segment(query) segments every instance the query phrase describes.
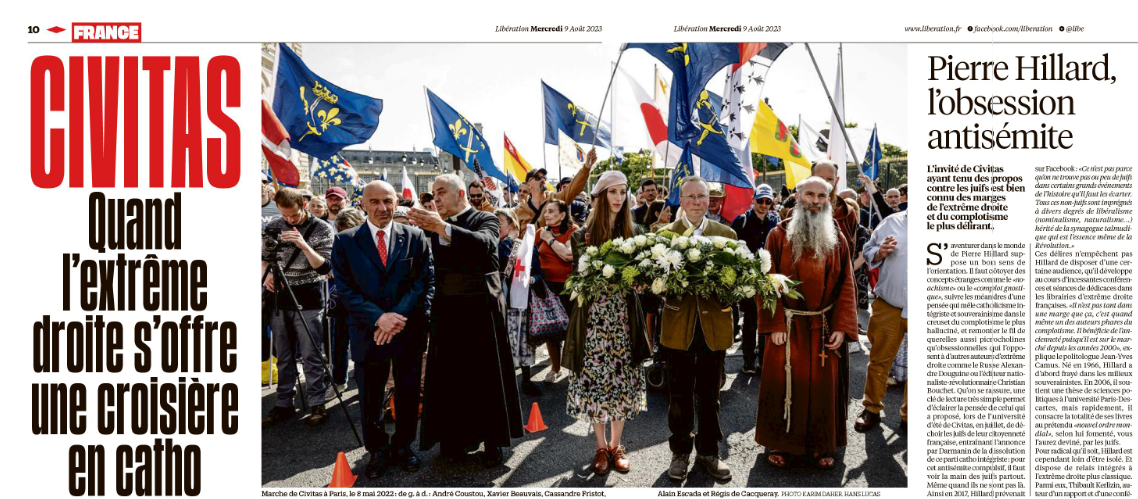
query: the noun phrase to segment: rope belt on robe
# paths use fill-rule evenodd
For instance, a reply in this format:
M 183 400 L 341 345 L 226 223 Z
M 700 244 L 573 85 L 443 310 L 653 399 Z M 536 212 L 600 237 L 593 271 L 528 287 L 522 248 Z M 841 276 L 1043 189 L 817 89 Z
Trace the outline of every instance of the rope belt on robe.
M 792 330 L 794 316 L 821 316 L 822 324 L 822 334 L 823 342 L 821 355 L 823 359 L 824 366 L 825 345 L 828 340 L 829 328 L 825 313 L 833 308 L 834 302 L 828 306 L 818 311 L 803 311 L 784 308 L 786 319 L 787 340 L 784 342 L 785 350 L 785 363 L 784 368 L 786 380 L 786 391 L 784 399 L 784 413 L 783 418 L 787 421 L 786 432 L 789 433 L 791 421 L 790 417 L 792 401 L 792 378 L 791 355 L 791 343 L 789 335 Z M 840 353 L 835 352 L 839 357 Z

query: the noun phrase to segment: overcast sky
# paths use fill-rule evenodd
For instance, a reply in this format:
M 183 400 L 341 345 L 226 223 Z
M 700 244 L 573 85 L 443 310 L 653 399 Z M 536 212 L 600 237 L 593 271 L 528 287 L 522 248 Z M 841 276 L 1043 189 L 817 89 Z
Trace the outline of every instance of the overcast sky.
M 376 134 L 365 144 L 351 147 L 381 150 L 420 150 L 433 145 L 423 87 L 428 87 L 473 122 L 481 123 L 497 164 L 501 164 L 503 153 L 502 135 L 504 131 L 530 164 L 542 164 L 543 117 L 540 84 L 541 79 L 593 113 L 600 108 L 612 64 L 619 54 L 619 44 L 422 44 L 305 44 L 302 57 L 313 71 L 344 88 L 384 100 L 384 108 Z M 857 122 L 861 128 L 871 128 L 876 121 L 882 141 L 906 147 L 906 49 L 904 44 L 844 44 L 846 120 Z M 793 44 L 771 67 L 763 94 L 784 123 L 795 124 L 799 116 L 821 129 L 832 113 L 804 44 Z M 654 59 L 641 50 L 628 50 L 620 65 L 651 93 Z M 837 44 L 811 44 L 827 85 L 832 87 L 837 63 Z M 640 143 L 630 144 L 634 150 L 646 142 L 642 119 L 627 125 L 619 120 L 615 125 L 618 144 L 631 130 Z M 620 117 L 636 103 L 625 86 L 614 84 L 614 100 Z M 707 87 L 720 94 L 725 76 L 717 75 Z M 558 160 L 555 146 L 546 151 L 550 165 Z

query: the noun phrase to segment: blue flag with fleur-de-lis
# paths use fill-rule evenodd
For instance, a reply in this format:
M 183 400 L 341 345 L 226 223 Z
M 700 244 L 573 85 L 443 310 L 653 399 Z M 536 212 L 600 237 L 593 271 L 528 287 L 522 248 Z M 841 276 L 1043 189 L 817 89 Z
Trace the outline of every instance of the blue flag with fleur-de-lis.
M 694 170 L 692 150 L 692 145 L 689 141 L 684 147 L 679 160 L 673 169 L 670 178 L 670 183 L 669 196 L 666 201 L 666 206 L 680 206 L 680 188 L 684 179 L 694 175 Z
M 598 118 L 594 115 L 542 81 L 544 112 L 545 132 L 544 141 L 548 144 L 559 145 L 559 131 L 578 143 L 592 144 L 595 137 L 596 145 L 605 148 L 610 148 L 611 132 L 609 125 L 602 121 L 598 123 Z
M 752 182 L 748 176 L 745 168 L 750 168 L 750 164 L 742 164 L 737 153 L 727 140 L 726 134 L 730 132 L 729 127 L 722 122 L 723 118 L 719 113 L 723 109 L 722 98 L 713 92 L 704 90 L 700 96 L 692 116 L 701 124 L 700 134 L 687 141 L 693 155 L 700 159 L 699 173 L 701 177 L 710 182 L 718 182 L 742 188 L 753 188 Z
M 638 48 L 643 50 L 666 66 L 673 73 L 669 110 L 669 139 L 676 142 L 696 137 L 701 134 L 703 128 L 698 120 L 696 109 L 702 93 L 710 79 L 719 71 L 728 65 L 739 62 L 739 43 L 630 43 L 624 45 L 621 49 Z
M 283 44 L 278 44 L 279 56 L 275 81 L 272 110 L 289 133 L 291 148 L 318 158 L 328 158 L 348 146 L 365 142 L 374 134 L 383 108 L 382 100 L 348 91 L 313 73 L 292 50 Z
M 348 184 L 352 187 L 354 191 L 361 191 L 364 183 L 352 165 L 338 153 L 325 159 L 313 158 L 312 167 L 310 171 L 310 177 L 323 179 L 333 183 L 341 183 Z
M 481 134 L 470 121 L 431 91 L 426 89 L 429 113 L 434 135 L 433 144 L 463 161 L 465 165 L 473 171 L 474 159 L 478 160 L 479 165 L 485 174 L 505 182 L 508 178 L 503 171 L 495 165 L 487 143 Z

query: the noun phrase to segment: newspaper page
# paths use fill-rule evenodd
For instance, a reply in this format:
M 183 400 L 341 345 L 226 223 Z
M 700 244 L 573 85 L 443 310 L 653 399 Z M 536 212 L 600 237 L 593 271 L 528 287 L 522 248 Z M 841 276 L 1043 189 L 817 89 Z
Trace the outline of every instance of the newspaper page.
M 889 1 L 731 4 L 277 2 L 107 3 L 53 1 L 10 8 L 2 57 L 9 71 L 12 223 L 3 251 L 12 277 L 3 301 L 17 359 L 2 365 L 18 396 L 4 420 L 6 497 L 1035 497 L 1129 497 L 1133 495 L 1134 168 L 1125 152 L 1133 140 L 1138 47 L 1125 3 L 957 2 L 946 7 Z

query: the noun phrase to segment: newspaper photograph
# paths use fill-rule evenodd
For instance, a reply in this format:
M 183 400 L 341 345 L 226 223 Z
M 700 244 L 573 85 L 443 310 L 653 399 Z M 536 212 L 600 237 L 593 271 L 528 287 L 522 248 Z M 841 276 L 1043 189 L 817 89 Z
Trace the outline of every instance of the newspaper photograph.
M 1138 47 L 1124 4 L 957 2 L 948 9 L 900 2 L 730 5 L 577 3 L 206 3 L 181 5 L 52 2 L 15 8 L 5 42 L 16 116 L 2 125 L 16 151 L 12 207 L 23 206 L 4 251 L 15 275 L 3 305 L 26 361 L 4 364 L 25 396 L 6 420 L 11 497 L 974 497 L 1097 498 L 1133 496 L 1134 168 L 1129 162 Z M 254 220 L 254 178 L 260 178 L 259 229 Z M 78 218 L 80 230 L 43 230 Z

